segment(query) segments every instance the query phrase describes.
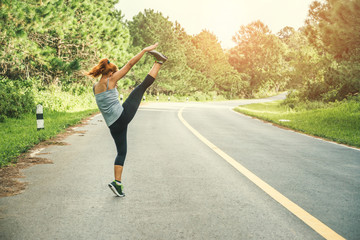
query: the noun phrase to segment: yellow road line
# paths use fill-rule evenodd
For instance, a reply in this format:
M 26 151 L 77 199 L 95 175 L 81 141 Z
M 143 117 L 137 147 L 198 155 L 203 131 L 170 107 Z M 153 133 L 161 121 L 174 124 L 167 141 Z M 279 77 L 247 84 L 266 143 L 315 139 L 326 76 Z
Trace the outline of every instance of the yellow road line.
M 323 237 L 326 239 L 332 239 L 336 240 L 345 239 L 323 223 L 319 220 L 311 215 L 303 209 L 283 195 L 243 166 L 212 143 L 204 137 L 197 131 L 187 123 L 182 114 L 184 107 L 179 110 L 178 115 L 180 120 L 193 134 L 225 160 L 236 169 L 270 196 L 295 215 L 309 226 Z

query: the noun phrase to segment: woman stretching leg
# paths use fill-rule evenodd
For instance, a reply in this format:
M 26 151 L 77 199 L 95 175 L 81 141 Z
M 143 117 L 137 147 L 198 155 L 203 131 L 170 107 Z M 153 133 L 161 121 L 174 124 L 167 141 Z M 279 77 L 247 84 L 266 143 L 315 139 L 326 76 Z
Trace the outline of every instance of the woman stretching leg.
M 118 196 L 125 196 L 121 182 L 123 167 L 127 151 L 127 126 L 134 117 L 141 102 L 143 95 L 148 87 L 153 83 L 163 62 L 167 60 L 165 56 L 158 52 L 154 51 L 158 44 L 155 44 L 144 49 L 130 60 L 124 67 L 119 70 L 118 71 L 116 66 L 107 59 L 103 59 L 87 74 L 94 77 L 101 76 L 100 80 L 93 87 L 94 92 L 97 104 L 103 116 L 113 138 L 115 142 L 117 151 L 117 155 L 115 159 L 114 171 L 115 179 L 109 186 L 114 193 Z M 137 63 L 146 52 L 152 54 L 157 60 L 143 82 L 134 89 L 121 107 L 118 97 L 118 93 L 116 89 L 116 85 L 119 80 L 126 75 L 129 70 Z

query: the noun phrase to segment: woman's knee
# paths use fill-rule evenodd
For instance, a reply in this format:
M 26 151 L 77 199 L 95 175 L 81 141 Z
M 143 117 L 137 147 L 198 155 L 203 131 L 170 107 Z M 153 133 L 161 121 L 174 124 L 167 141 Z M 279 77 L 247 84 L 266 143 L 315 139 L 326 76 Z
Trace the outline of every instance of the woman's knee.
M 118 154 L 116 158 L 115 157 L 115 161 L 114 165 L 118 165 L 123 166 L 125 161 L 125 159 L 126 153 L 125 155 L 121 154 Z

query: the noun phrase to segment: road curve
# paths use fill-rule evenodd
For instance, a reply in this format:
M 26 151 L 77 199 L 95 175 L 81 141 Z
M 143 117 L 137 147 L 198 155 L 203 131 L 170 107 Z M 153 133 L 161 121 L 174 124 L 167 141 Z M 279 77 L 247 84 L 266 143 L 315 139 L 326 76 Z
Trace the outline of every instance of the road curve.
M 29 185 L 22 194 L 0 199 L 0 239 L 324 239 L 320 235 L 259 188 L 196 137 L 178 118 L 178 111 L 183 108 L 182 116 L 193 128 L 223 151 L 267 183 L 346 239 L 360 239 L 360 188 L 360 151 L 323 141 L 276 127 L 231 111 L 231 107 L 251 102 L 251 100 L 210 103 L 152 103 L 142 106 L 129 127 L 128 140 L 128 152 L 123 179 L 126 194 L 125 198 L 116 198 L 106 186 L 112 179 L 115 148 L 108 130 L 100 115 L 95 116 L 88 124 L 79 129 L 87 132 L 70 136 L 65 140 L 69 145 L 48 147 L 42 151 L 55 164 L 34 166 L 24 171 Z M 254 101 L 269 101 L 275 98 Z

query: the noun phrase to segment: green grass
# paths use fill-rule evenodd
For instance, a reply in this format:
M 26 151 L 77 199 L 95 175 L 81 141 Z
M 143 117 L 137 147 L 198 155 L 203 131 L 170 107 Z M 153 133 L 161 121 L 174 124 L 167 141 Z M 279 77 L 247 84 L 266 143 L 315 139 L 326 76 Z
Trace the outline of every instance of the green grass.
M 75 112 L 61 112 L 51 111 L 51 112 L 44 110 L 45 129 L 43 130 L 37 131 L 36 120 L 36 114 L 25 114 L 19 119 L 8 118 L 3 122 L 0 123 L 0 167 L 7 165 L 11 162 L 15 162 L 18 156 L 40 142 L 55 136 L 69 126 L 77 123 L 82 119 L 99 110 L 96 109 L 92 109 L 88 110 Z
M 360 102 L 356 101 L 345 101 L 327 105 L 322 108 L 309 110 L 305 109 L 295 111 L 286 106 L 281 104 L 283 100 L 270 102 L 246 105 L 235 108 L 236 111 L 284 126 L 301 132 L 331 140 L 336 142 L 353 146 L 360 147 Z M 291 120 L 287 122 L 279 120 Z

